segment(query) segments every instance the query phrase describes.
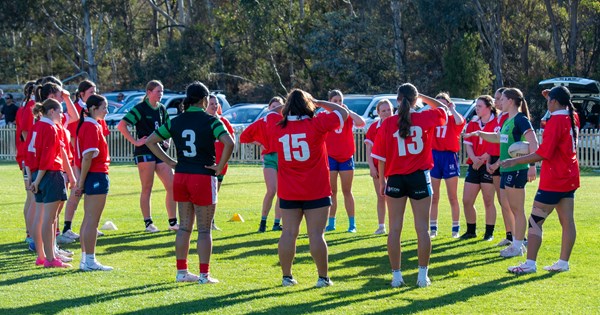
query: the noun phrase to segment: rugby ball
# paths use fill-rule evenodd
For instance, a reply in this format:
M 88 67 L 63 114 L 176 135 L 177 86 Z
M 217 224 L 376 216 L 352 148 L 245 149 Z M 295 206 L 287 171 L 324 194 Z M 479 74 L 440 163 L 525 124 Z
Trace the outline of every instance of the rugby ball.
M 514 158 L 526 155 L 530 153 L 529 148 L 529 143 L 526 141 L 517 141 L 519 142 L 515 142 L 509 146 L 508 150 L 508 154 L 512 157 Z

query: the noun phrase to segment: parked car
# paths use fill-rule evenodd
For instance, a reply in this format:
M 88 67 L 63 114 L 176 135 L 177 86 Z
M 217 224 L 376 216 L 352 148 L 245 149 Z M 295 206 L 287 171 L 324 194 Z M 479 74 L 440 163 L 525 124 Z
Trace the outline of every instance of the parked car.
M 397 109 L 397 95 L 395 94 L 362 95 L 358 94 L 348 94 L 344 96 L 343 103 L 351 110 L 355 112 L 365 120 L 366 124 L 364 128 L 367 130 L 370 125 L 375 121 L 379 119 L 376 108 L 378 102 L 383 99 L 387 99 L 393 104 L 394 110 Z
M 564 86 L 568 88 L 572 95 L 572 102 L 579 115 L 580 121 L 581 129 L 596 129 L 600 127 L 600 83 L 594 80 L 576 77 L 560 77 L 556 78 L 544 80 L 539 83 L 540 89 L 550 89 L 556 86 Z M 541 130 L 545 127 L 547 120 L 551 114 L 547 111 L 545 115 L 541 118 L 540 125 Z
M 249 104 L 245 103 L 243 104 L 237 104 L 227 110 L 223 112 L 223 116 L 231 123 L 232 127 L 245 127 L 251 124 L 264 116 L 268 111 L 268 104 Z
M 452 102 L 456 105 L 456 110 L 460 115 L 464 117 L 467 123 L 476 115 L 475 107 L 476 101 L 474 100 L 459 98 L 451 98 Z M 425 105 L 419 110 L 426 110 L 430 108 L 430 105 Z M 466 123 L 465 126 L 466 129 Z

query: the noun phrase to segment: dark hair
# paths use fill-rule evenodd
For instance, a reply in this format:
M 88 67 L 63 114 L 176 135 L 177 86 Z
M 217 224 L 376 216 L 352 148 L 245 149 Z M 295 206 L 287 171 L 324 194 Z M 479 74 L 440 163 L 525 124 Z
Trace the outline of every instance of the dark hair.
M 502 94 L 506 89 L 506 87 L 502 87 L 498 88 L 495 92 L 495 93 L 499 93 Z
M 410 111 L 412 107 L 416 102 L 419 93 L 416 87 L 409 83 L 404 83 L 398 87 L 397 93 L 398 109 L 398 127 L 399 137 L 406 138 L 410 136 L 410 129 L 412 124 Z
M 202 83 L 198 81 L 194 81 L 186 87 L 186 96 L 182 103 L 184 111 L 188 109 L 191 106 L 201 101 L 210 95 L 209 89 Z
M 330 102 L 332 98 L 336 96 L 340 96 L 340 97 L 343 101 L 343 96 L 342 92 L 339 89 L 335 89 L 328 92 L 328 99 Z
M 106 103 L 107 105 L 107 101 L 105 97 L 101 95 L 93 94 L 95 95 L 90 95 L 86 103 L 86 106 L 82 108 L 80 115 L 80 117 L 76 131 L 76 135 L 78 135 L 81 127 L 84 121 L 85 117 L 90 117 L 90 109 L 92 108 L 96 109 L 102 105 L 102 103 Z
M 39 95 L 36 97 L 36 101 L 41 102 L 45 101 L 52 94 L 53 94 L 57 93 L 61 91 L 61 87 L 55 83 L 49 82 L 44 84 L 39 88 Z
M 52 109 L 56 110 L 61 108 L 61 104 L 56 100 L 52 99 L 46 99 L 43 103 L 39 103 L 35 104 L 34 115 L 37 113 L 35 112 L 40 113 L 45 116 Z
M 495 106 L 494 99 L 492 96 L 488 95 L 482 95 L 478 97 L 477 100 L 481 100 L 490 110 L 494 115 L 495 116 L 496 116 L 498 111 L 496 107 Z
M 507 98 L 513 100 L 518 109 L 530 120 L 531 120 L 530 115 L 528 108 L 527 102 L 524 98 L 523 94 L 519 89 L 515 88 L 507 88 L 503 91 L 503 95 Z
M 13 95 L 9 93 L 7 93 L 6 96 L 7 99 L 11 99 L 12 100 L 13 99 Z
M 270 107 L 271 104 L 275 102 L 279 102 L 280 104 L 284 104 L 285 102 L 283 98 L 278 96 L 274 96 L 276 97 L 272 97 L 268 103 L 268 106 L 266 107 Z
M 25 96 L 24 104 L 27 104 L 31 98 L 31 96 L 33 93 L 35 85 L 35 81 L 29 81 L 24 85 L 23 92 L 23 93 Z
M 61 87 L 62 87 L 62 82 L 57 78 L 53 76 L 47 76 L 43 78 L 41 83 L 42 85 L 46 83 L 53 83 Z
M 552 88 L 548 94 L 548 100 L 553 99 L 557 101 L 561 106 L 567 107 L 569 114 L 571 123 L 571 127 L 575 144 L 577 143 L 578 135 L 578 131 L 576 127 L 574 115 L 574 106 L 571 100 L 571 94 L 567 87 L 561 86 L 557 86 Z
M 92 81 L 88 80 L 81 81 L 76 92 L 75 102 L 78 102 L 81 98 L 82 100 L 81 94 L 86 92 L 89 89 L 96 86 Z
M 151 91 L 155 89 L 155 88 L 159 86 L 164 87 L 162 83 L 158 80 L 152 80 L 148 82 L 146 86 L 146 91 Z
M 308 93 L 302 90 L 298 89 L 294 89 L 287 95 L 287 100 L 283 108 L 282 112 L 283 118 L 278 124 L 285 128 L 287 124 L 288 120 L 288 116 L 307 116 L 311 118 L 315 116 L 316 105 L 312 101 L 312 96 Z

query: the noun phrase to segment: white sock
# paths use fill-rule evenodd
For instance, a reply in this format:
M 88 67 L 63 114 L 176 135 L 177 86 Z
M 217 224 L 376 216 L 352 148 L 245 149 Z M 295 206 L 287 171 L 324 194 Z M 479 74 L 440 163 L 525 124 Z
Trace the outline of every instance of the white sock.
M 385 228 L 385 224 L 379 224 L 379 228 Z
M 513 240 L 513 247 L 517 248 L 517 249 L 521 248 L 521 245 L 522 247 L 524 241 L 522 240 L 515 240 L 517 239 Z
M 86 262 L 86 253 L 84 252 L 82 252 L 81 262 L 84 263 Z
M 567 267 L 569 266 L 569 262 L 567 261 L 566 261 L 559 259 L 558 262 L 559 266 L 563 267 Z
M 430 227 L 435 227 L 437 230 L 437 224 L 438 226 L 437 222 L 439 221 L 435 220 L 430 220 Z
M 418 279 L 422 279 L 427 278 L 428 274 L 428 266 L 419 266 L 418 271 Z
M 86 264 L 90 265 L 95 263 L 96 259 L 95 261 L 95 255 L 94 253 L 92 254 L 86 254 L 85 260 Z
M 534 267 L 535 265 L 536 267 L 536 261 L 534 260 L 527 259 L 526 261 L 526 265 Z
M 401 270 L 399 269 L 395 270 L 392 270 L 393 281 L 394 280 L 398 280 L 403 281 L 402 274 L 401 275 Z

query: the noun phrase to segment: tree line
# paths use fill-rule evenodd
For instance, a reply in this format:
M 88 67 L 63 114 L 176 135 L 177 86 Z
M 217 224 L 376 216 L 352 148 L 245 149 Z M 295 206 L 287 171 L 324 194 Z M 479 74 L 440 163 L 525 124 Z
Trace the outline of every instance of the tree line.
M 75 82 L 85 77 L 95 81 L 102 91 L 124 88 L 141 88 L 149 79 L 160 79 L 168 89 L 181 90 L 194 79 L 206 82 L 211 89 L 224 91 L 232 101 L 265 101 L 273 95 L 285 95 L 292 87 L 300 87 L 313 92 L 316 97 L 324 97 L 327 89 L 338 88 L 347 93 L 371 93 L 394 92 L 399 83 L 409 81 L 425 92 L 450 91 L 452 96 L 469 98 L 490 93 L 499 86 L 518 86 L 529 96 L 539 93 L 537 83 L 543 79 L 556 76 L 577 76 L 600 79 L 600 2 L 596 0 L 312 0 L 85 0 L 70 1 L 39 0 L 3 0 L 0 15 L 0 83 L 20 83 L 50 74 Z

